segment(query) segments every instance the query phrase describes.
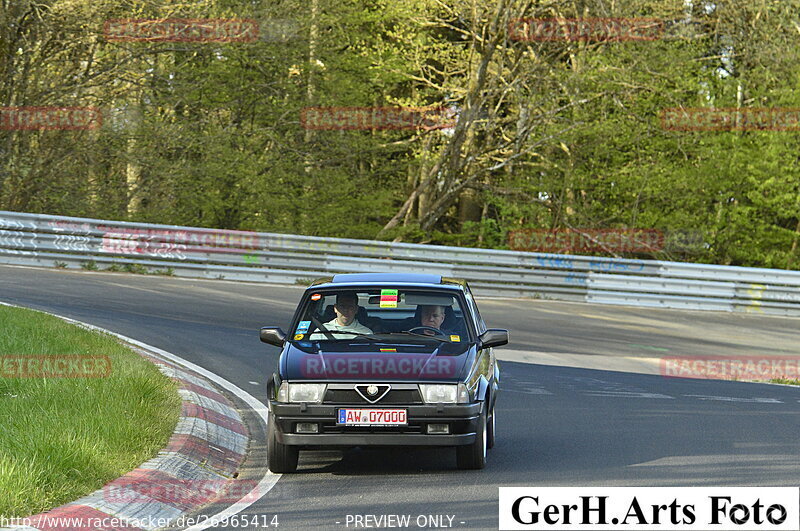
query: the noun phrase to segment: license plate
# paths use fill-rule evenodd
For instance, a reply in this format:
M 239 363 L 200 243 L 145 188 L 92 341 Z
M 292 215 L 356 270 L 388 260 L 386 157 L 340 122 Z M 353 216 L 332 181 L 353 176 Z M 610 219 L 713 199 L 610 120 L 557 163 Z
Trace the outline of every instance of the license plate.
M 338 424 L 342 425 L 363 426 L 386 426 L 407 425 L 407 409 L 338 409 Z

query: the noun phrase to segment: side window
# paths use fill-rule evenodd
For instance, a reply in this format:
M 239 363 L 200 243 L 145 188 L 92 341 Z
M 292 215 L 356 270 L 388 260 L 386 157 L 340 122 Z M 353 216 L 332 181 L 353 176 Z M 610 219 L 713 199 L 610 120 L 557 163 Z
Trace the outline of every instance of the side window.
M 469 307 L 472 313 L 475 317 L 477 322 L 478 333 L 481 334 L 486 331 L 486 325 L 481 316 L 479 312 L 476 304 L 469 288 L 467 287 L 465 291 L 466 299 Z

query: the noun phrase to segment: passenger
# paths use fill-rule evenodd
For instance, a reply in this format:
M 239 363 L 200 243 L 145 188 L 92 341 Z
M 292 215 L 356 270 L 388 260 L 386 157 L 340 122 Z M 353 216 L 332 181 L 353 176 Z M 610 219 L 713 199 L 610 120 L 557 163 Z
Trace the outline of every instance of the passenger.
M 359 322 L 356 318 L 358 310 L 358 295 L 354 292 L 344 292 L 337 294 L 334 309 L 336 317 L 323 325 L 328 331 L 351 332 L 365 334 L 372 334 L 373 331 Z M 309 339 L 313 340 L 326 339 L 325 333 L 320 332 L 314 332 Z M 347 337 L 343 334 L 334 334 L 335 338 Z

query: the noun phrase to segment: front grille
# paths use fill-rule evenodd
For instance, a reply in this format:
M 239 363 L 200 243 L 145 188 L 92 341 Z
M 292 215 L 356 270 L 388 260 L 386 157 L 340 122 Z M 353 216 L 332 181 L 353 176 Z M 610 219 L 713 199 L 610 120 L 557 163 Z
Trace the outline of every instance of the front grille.
M 405 426 L 345 426 L 325 423 L 321 425 L 322 433 L 339 434 L 347 433 L 348 434 L 371 433 L 395 433 L 418 434 L 423 433 L 422 428 L 422 424 L 418 423 L 411 423 Z
M 403 405 L 422 404 L 423 402 L 420 393 L 417 389 L 391 389 L 385 396 L 373 404 L 376 406 L 387 405 Z M 326 393 L 323 400 L 323 404 L 348 405 L 354 404 L 361 405 L 373 405 L 365 399 L 353 389 L 333 389 L 329 388 Z

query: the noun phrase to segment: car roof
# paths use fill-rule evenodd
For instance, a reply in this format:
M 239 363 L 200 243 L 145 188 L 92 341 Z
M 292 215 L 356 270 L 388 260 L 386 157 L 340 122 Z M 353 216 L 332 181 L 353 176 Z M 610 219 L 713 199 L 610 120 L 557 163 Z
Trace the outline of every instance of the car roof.
M 430 287 L 435 286 L 449 288 L 462 288 L 466 286 L 466 282 L 461 279 L 448 278 L 438 275 L 414 273 L 350 273 L 346 274 L 340 274 L 315 280 L 311 285 L 316 288 L 324 287 L 341 287 L 345 285 L 378 285 L 382 284 L 393 285 L 400 284 Z

